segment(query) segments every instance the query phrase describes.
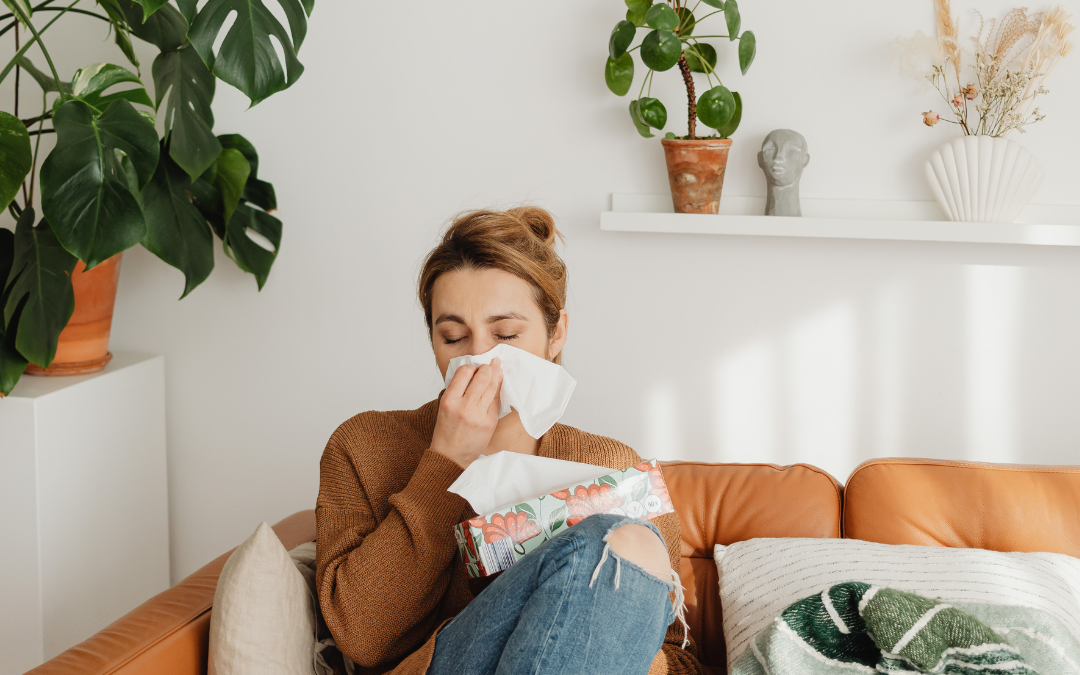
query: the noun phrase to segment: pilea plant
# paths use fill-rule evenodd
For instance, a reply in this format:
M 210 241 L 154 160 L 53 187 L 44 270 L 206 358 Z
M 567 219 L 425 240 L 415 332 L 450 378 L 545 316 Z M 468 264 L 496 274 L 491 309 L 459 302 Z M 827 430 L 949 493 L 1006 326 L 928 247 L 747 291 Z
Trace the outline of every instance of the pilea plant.
M 315 0 L 277 0 L 289 26 L 287 30 L 261 0 L 207 0 L 200 10 L 197 0 L 99 0 L 89 8 L 77 7 L 82 0 L 1 0 L 10 12 L 0 16 L 0 36 L 13 32 L 15 55 L 0 71 L 0 82 L 15 75 L 14 111 L 0 111 L 0 210 L 8 209 L 16 220 L 15 232 L 0 227 L 0 396 L 9 393 L 30 361 L 45 369 L 55 358 L 58 338 L 75 309 L 71 275 L 80 259 L 88 269 L 139 243 L 185 275 L 183 298 L 206 279 L 214 267 L 214 236 L 238 267 L 254 276 L 261 290 L 281 243 L 282 223 L 270 213 L 277 207 L 274 187 L 258 177 L 258 154 L 250 142 L 238 134 L 214 135 L 212 105 L 217 77 L 241 90 L 255 104 L 293 84 L 304 70 L 297 57 Z M 107 24 L 119 49 L 137 72 L 115 64 L 93 64 L 62 78 L 41 36 L 68 13 L 93 17 Z M 146 41 L 160 50 L 151 67 L 155 96 L 145 90 L 131 37 Z M 32 78 L 39 87 L 40 114 L 20 114 L 20 85 Z M 55 147 L 39 165 L 40 140 L 44 134 L 56 134 Z M 48 67 L 40 70 L 27 58 L 27 51 L 36 44 Z M 38 221 L 34 206 L 39 203 L 43 217 Z M 230 15 L 235 17 L 230 28 L 222 30 Z
M 700 0 L 695 4 L 687 0 L 669 0 L 654 3 L 650 0 L 624 0 L 627 7 L 626 18 L 616 25 L 609 38 L 605 78 L 608 88 L 619 96 L 627 95 L 633 83 L 636 66 L 632 55 L 636 50 L 648 71 L 642 80 L 638 97 L 629 104 L 630 116 L 639 133 L 645 137 L 653 137 L 651 129 L 662 130 L 667 123 L 667 110 L 661 101 L 649 95 L 654 75 L 678 66 L 686 88 L 688 101 L 687 134 L 683 139 L 697 139 L 696 124 L 699 120 L 724 139 L 732 135 L 741 121 L 742 103 L 740 95 L 724 86 L 716 70 L 717 50 L 705 40 L 726 38 L 730 41 L 739 41 L 738 56 L 742 74 L 747 72 L 756 54 L 756 39 L 752 31 L 741 31 L 741 17 L 736 0 Z M 723 13 L 727 34 L 701 34 L 701 23 L 710 17 Z M 704 74 L 711 87 L 696 98 L 693 76 L 694 72 Z M 640 43 L 632 47 L 639 28 L 649 29 Z M 696 17 L 703 4 L 708 13 Z M 668 133 L 667 137 L 676 138 L 676 134 Z

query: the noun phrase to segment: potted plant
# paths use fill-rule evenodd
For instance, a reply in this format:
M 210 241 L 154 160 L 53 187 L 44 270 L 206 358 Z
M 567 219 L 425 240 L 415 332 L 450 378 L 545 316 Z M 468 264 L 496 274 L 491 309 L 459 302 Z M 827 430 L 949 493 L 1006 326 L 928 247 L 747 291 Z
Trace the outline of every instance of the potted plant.
M 1067 38 L 1074 29 L 1069 13 L 1061 5 L 1044 14 L 1029 15 L 1027 8 L 1015 8 L 999 19 L 984 21 L 978 12 L 979 28 L 971 38 L 972 52 L 960 49 L 959 31 L 948 0 L 935 0 L 937 19 L 937 39 L 919 35 L 899 41 L 902 71 L 928 80 L 945 101 L 949 113 L 944 117 L 932 110 L 922 113 L 922 123 L 932 127 L 943 121 L 955 125 L 964 134 L 934 151 L 924 170 L 935 196 L 952 221 L 1013 222 L 1040 186 L 1044 174 L 1036 158 L 1009 135 L 1045 118 L 1037 104 L 1038 97 L 1048 92 L 1043 86 L 1049 73 L 1074 47 Z
M 669 131 L 663 141 L 675 211 L 682 213 L 717 213 L 732 135 L 740 124 L 742 113 L 741 96 L 725 87 L 716 71 L 717 49 L 706 40 L 725 39 L 739 42 L 738 56 L 741 73 L 747 72 L 756 54 L 756 39 L 752 31 L 741 31 L 741 18 L 737 0 L 699 0 L 692 8 L 687 0 L 625 0 L 628 10 L 625 18 L 616 25 L 609 38 L 605 80 L 609 89 L 621 97 L 629 92 L 634 81 L 636 51 L 647 70 L 636 98 L 629 103 L 631 121 L 643 137 L 653 137 L 651 129 L 663 130 L 667 121 L 666 107 L 650 95 L 654 74 L 678 67 L 687 91 L 687 135 L 680 137 Z M 701 23 L 717 14 L 724 14 L 727 34 L 702 34 Z M 696 97 L 693 73 L 704 74 L 710 88 Z M 697 136 L 697 121 L 716 131 L 705 138 Z M 640 43 L 632 47 L 639 28 L 646 31 Z
M 240 269 L 253 275 L 261 289 L 274 262 L 282 236 L 282 223 L 270 213 L 277 207 L 274 187 L 258 176 L 258 154 L 250 142 L 238 134 L 214 135 L 212 105 L 217 78 L 240 89 L 255 104 L 293 84 L 304 70 L 296 55 L 303 41 L 314 0 L 278 0 L 289 20 L 287 30 L 260 0 L 208 0 L 200 10 L 194 0 L 96 0 L 96 6 L 78 7 L 80 0 L 2 0 L 10 13 L 0 16 L 0 36 L 13 31 L 16 52 L 0 72 L 0 82 L 15 78 L 14 110 L 0 112 L 0 209 L 7 208 L 16 220 L 14 233 L 0 227 L 0 397 L 10 392 L 24 371 L 67 374 L 103 368 L 108 359 L 108 338 L 121 252 L 139 243 L 185 275 L 184 298 L 208 277 L 214 266 L 214 237 Z M 107 24 L 120 51 L 135 69 L 104 63 L 87 65 L 65 79 L 57 70 L 42 36 L 68 12 L 93 17 Z M 143 87 L 132 37 L 151 43 L 160 51 L 152 65 L 154 97 Z M 33 114 L 20 111 L 20 91 L 32 79 L 40 89 Z M 42 158 L 39 144 L 44 134 L 55 134 L 55 148 Z M 46 65 L 40 70 L 26 54 L 36 44 Z M 235 22 L 223 33 L 224 20 L 235 13 Z M 284 64 L 269 38 L 277 40 Z

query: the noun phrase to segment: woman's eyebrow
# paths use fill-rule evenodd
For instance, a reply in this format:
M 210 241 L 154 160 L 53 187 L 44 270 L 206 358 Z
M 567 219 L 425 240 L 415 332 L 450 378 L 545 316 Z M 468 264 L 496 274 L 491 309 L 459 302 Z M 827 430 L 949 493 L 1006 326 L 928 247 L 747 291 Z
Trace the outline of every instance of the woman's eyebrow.
M 451 314 L 443 314 L 438 317 L 435 321 L 436 325 L 440 324 L 444 322 L 451 322 L 458 323 L 464 325 L 465 321 L 460 316 Z
M 488 323 L 496 323 L 505 320 L 514 320 L 527 321 L 527 318 L 514 312 L 510 312 L 502 314 L 489 316 L 487 320 Z

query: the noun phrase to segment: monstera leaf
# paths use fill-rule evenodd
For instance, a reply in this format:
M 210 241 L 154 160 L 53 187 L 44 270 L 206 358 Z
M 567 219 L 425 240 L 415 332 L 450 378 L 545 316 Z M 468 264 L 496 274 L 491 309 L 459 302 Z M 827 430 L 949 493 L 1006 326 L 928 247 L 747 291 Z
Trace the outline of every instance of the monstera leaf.
M 77 70 L 71 84 L 71 94 L 88 104 L 97 113 L 101 113 L 117 100 L 125 100 L 131 103 L 146 106 L 152 110 L 154 106 L 137 75 L 120 66 L 104 63 L 98 63 Z M 105 95 L 106 90 L 123 83 L 136 83 L 138 87 L 124 90 Z M 153 123 L 153 114 L 148 112 L 148 119 Z
M 240 204 L 227 223 L 224 244 L 226 252 L 241 269 L 254 275 L 260 291 L 264 285 L 279 250 L 282 232 L 282 222 L 271 215 L 246 204 Z
M 265 211 L 272 211 L 277 208 L 276 193 L 271 183 L 257 179 L 259 160 L 257 152 L 253 145 L 244 137 L 238 134 L 220 135 L 218 138 L 223 147 L 235 149 L 242 153 L 250 167 L 250 172 L 243 190 L 242 199 L 255 205 Z
M 31 168 L 32 158 L 30 138 L 23 122 L 10 114 L 0 111 L 0 209 L 5 209 L 15 196 Z
M 118 25 L 140 38 L 155 45 L 162 52 L 176 50 L 186 44 L 189 21 L 171 5 L 165 4 L 151 14 L 146 14 L 143 8 L 133 0 L 97 0 L 106 8 L 114 27 Z
M 7 283 L 14 261 L 14 233 L 9 230 L 0 228 L 0 397 L 9 394 L 18 381 L 28 362 L 18 352 L 15 345 L 18 321 L 23 307 L 17 307 L 10 323 L 4 320 L 3 312 L 9 293 L 6 292 Z M 32 221 L 33 217 L 32 213 L 28 216 Z
M 121 152 L 131 160 L 140 187 L 150 180 L 157 166 L 159 153 L 157 133 L 153 125 L 122 98 L 113 102 L 103 114 L 96 116 L 89 105 L 79 100 L 70 100 L 59 107 L 52 120 L 57 133 L 56 146 L 41 167 L 42 209 L 62 245 L 84 261 L 88 269 L 140 242 L 146 227 L 143 214 L 116 153 Z
M 141 244 L 168 264 L 180 270 L 185 275 L 185 287 L 181 298 L 185 297 L 209 276 L 214 266 L 213 235 L 205 217 L 192 202 L 190 197 L 191 177 L 168 155 L 167 148 L 163 146 L 157 168 L 151 180 L 141 192 L 140 197 L 146 220 L 146 228 Z
M 289 24 L 288 32 L 260 0 L 208 0 L 194 18 L 188 33 L 189 40 L 207 67 L 218 77 L 241 90 L 254 105 L 275 93 L 292 85 L 302 75 L 303 67 L 296 55 L 306 35 L 308 17 L 313 9 L 314 0 L 277 0 Z M 220 43 L 220 49 L 215 53 L 214 46 L 226 20 L 234 12 L 235 20 Z M 283 52 L 285 64 L 282 64 L 271 41 L 271 36 L 277 40 Z
M 77 262 L 76 258 L 63 247 L 53 233 L 47 220 L 43 219 L 37 227 L 32 226 L 35 216 L 33 208 L 26 208 L 18 220 L 14 237 L 13 263 L 5 291 L 3 319 L 8 333 L 5 337 L 6 344 L 14 332 L 14 345 L 23 358 L 44 368 L 51 364 L 55 356 L 59 334 L 66 325 L 74 310 L 74 294 L 70 277 Z
M 166 139 L 169 145 L 171 157 L 194 179 L 201 175 L 215 162 L 222 148 L 212 130 L 214 120 L 211 107 L 216 85 L 215 78 L 192 48 L 188 46 L 177 50 L 162 52 L 155 60 L 152 68 L 158 108 L 166 100 L 163 119 Z

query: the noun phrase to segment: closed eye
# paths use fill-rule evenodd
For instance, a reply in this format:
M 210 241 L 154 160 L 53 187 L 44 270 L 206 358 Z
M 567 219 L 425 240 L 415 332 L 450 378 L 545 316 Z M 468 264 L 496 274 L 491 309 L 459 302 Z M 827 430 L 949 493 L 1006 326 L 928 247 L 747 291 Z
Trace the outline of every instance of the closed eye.
M 518 334 L 508 335 L 498 335 L 497 333 L 496 337 L 501 340 L 512 340 L 518 338 L 519 336 Z
M 464 338 L 460 338 L 454 339 L 444 338 L 444 344 L 450 345 L 451 344 L 455 344 L 463 340 Z

